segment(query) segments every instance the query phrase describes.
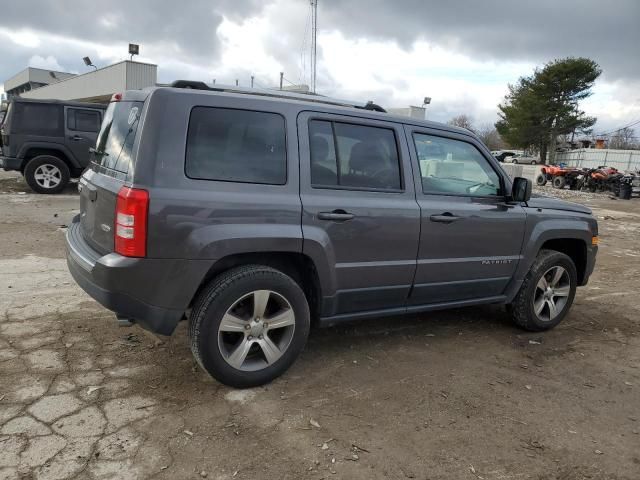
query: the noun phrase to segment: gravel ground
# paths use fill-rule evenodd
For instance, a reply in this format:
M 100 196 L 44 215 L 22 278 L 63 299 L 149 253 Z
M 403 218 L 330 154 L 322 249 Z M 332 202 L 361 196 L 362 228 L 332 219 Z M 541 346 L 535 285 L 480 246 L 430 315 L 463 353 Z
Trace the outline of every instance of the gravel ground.
M 640 245 L 640 200 L 616 201 L 603 196 L 543 190 L 591 206 L 600 220 L 601 246 L 596 271 L 589 285 L 579 290 L 571 313 L 558 328 L 543 334 L 529 334 L 512 327 L 501 307 L 489 306 L 356 323 L 345 327 L 313 331 L 303 356 L 286 375 L 264 388 L 236 391 L 217 384 L 197 368 L 188 349 L 185 323 L 172 338 L 157 338 L 136 327 L 118 328 L 113 315 L 96 304 L 74 284 L 66 269 L 63 250 L 63 231 L 79 206 L 73 187 L 60 196 L 35 196 L 16 175 L 0 173 L 0 455 L 0 479 L 131 479 L 140 478 L 177 479 L 389 479 L 640 479 Z

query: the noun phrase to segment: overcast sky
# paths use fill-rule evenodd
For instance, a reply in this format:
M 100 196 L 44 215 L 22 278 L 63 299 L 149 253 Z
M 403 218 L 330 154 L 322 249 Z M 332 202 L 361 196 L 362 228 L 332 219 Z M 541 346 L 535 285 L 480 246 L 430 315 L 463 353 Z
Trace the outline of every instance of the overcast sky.
M 556 57 L 586 56 L 597 61 L 604 71 L 584 109 L 599 118 L 595 131 L 606 131 L 640 119 L 640 0 L 611 0 L 607 2 L 588 0 L 447 0 L 319 0 L 318 71 L 318 92 L 342 98 L 373 101 L 390 108 L 422 103 L 424 96 L 431 96 L 428 117 L 442 122 L 462 112 L 471 116 L 477 125 L 492 123 L 497 119 L 496 107 L 507 91 L 506 85 Z M 77 0 L 23 0 L 6 4 L 0 12 L 0 83 L 28 65 L 78 73 L 87 71 L 81 59 L 88 54 L 98 67 L 126 58 L 128 41 L 141 44 L 140 60 L 158 64 L 159 82 L 184 78 L 233 83 L 237 77 L 242 85 L 248 85 L 253 73 L 259 86 L 276 86 L 280 70 L 291 83 L 309 83 L 309 0 L 195 0 L 180 2 L 165 0 L 114 0 L 96 3 Z

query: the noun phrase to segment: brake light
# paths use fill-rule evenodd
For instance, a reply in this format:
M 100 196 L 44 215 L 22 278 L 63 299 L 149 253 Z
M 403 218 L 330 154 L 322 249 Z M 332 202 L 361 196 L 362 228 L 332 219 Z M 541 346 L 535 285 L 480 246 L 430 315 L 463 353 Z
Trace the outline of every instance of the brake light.
M 118 102 L 122 100 L 123 96 L 123 94 L 121 93 L 116 93 L 114 94 L 113 94 L 110 101 L 113 102 Z
M 149 201 L 149 193 L 145 190 L 126 187 L 122 187 L 117 194 L 114 238 L 115 248 L 115 252 L 128 257 L 144 257 L 146 254 L 147 220 Z

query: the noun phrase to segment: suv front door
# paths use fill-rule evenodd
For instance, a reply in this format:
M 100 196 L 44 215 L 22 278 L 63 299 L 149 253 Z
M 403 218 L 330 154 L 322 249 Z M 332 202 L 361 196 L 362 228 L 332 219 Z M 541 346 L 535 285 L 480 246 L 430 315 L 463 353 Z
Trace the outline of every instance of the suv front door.
M 526 217 L 523 206 L 506 204 L 505 189 L 510 183 L 495 161 L 475 139 L 466 135 L 407 126 L 406 131 L 411 153 L 416 187 L 416 197 L 421 209 L 421 233 L 415 282 L 408 305 L 422 305 L 476 300 L 499 301 L 516 269 L 521 256 Z
M 70 107 L 65 107 L 65 145 L 84 168 L 88 165 L 89 153 L 89 148 L 94 147 L 96 143 L 97 136 L 102 122 L 102 112 L 97 109 Z
M 323 317 L 360 312 L 397 308 L 404 310 L 415 272 L 420 224 L 420 211 L 415 199 L 409 153 L 401 124 L 346 116 L 303 111 L 298 117 L 298 125 L 300 152 L 300 191 L 302 206 L 303 251 L 315 259 L 325 258 L 324 275 L 330 278 L 331 288 L 323 290 Z

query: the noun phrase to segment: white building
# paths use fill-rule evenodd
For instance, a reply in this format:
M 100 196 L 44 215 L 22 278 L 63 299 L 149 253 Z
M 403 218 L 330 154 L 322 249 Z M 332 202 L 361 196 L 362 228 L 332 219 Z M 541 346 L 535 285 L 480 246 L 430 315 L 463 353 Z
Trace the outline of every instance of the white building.
M 70 100 L 104 103 L 109 101 L 112 94 L 127 90 L 138 89 L 157 85 L 157 65 L 126 60 L 118 63 L 79 75 L 62 72 L 55 72 L 41 69 L 27 68 L 4 83 L 4 88 L 8 95 L 19 95 L 24 98 Z
M 4 89 L 8 99 L 16 95 L 20 95 L 35 89 L 70 78 L 76 75 L 70 73 L 30 67 L 28 67 L 4 82 Z
M 388 108 L 386 109 L 388 113 L 401 116 L 406 116 L 422 120 L 425 120 L 426 116 L 426 108 L 417 106 L 410 106 L 403 108 Z

